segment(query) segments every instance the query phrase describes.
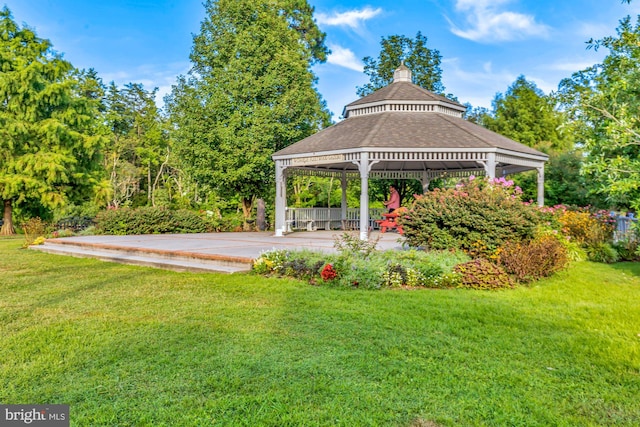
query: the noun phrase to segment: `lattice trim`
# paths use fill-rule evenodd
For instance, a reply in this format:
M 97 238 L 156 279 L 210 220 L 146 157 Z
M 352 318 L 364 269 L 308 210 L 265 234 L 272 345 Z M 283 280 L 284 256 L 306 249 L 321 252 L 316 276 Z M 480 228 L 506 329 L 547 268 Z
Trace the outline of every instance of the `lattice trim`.
M 496 154 L 496 162 L 512 165 L 516 165 L 530 167 L 535 168 L 540 167 L 544 165 L 544 161 L 538 161 L 519 158 L 502 154 Z
M 375 160 L 410 161 L 486 161 L 486 153 L 482 152 L 372 152 L 370 155 L 370 159 Z

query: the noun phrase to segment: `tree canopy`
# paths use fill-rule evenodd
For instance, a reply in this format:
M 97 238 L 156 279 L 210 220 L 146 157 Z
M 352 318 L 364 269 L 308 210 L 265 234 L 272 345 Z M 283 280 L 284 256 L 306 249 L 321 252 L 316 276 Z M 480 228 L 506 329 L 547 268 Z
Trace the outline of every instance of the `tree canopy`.
M 265 197 L 274 191 L 273 153 L 315 132 L 329 123 L 329 114 L 315 87 L 316 78 L 310 70 L 311 64 L 324 61 L 328 52 L 324 44 L 324 35 L 317 27 L 312 16 L 313 10 L 305 0 L 210 0 L 205 3 L 206 15 L 199 34 L 195 35 L 191 55 L 192 69 L 188 76 L 182 76 L 166 101 L 175 127 L 176 149 L 185 169 L 194 180 L 224 196 L 241 196 L 247 217 L 255 197 Z
M 100 149 L 104 140 L 99 131 L 99 125 L 96 121 L 99 103 L 96 99 L 86 96 L 86 89 L 92 86 L 90 74 L 76 72 L 71 64 L 53 52 L 50 42 L 37 36 L 32 29 L 18 26 L 14 21 L 7 7 L 0 11 L 0 113 L 0 196 L 4 205 L 4 222 L 1 233 L 10 234 L 14 233 L 12 213 L 15 206 L 28 201 L 36 201 L 45 207 L 54 208 L 62 206 L 69 201 L 92 194 L 93 189 L 101 184 Z
M 533 83 L 521 75 L 516 80 L 507 90 L 504 94 L 498 93 L 492 103 L 493 110 L 481 119 L 482 124 L 491 130 L 528 146 L 547 151 L 551 150 L 560 151 L 570 149 L 574 143 L 569 133 L 563 131 L 564 115 L 555 108 L 556 101 L 551 97 L 547 96 Z
M 154 205 L 157 186 L 167 166 L 171 154 L 165 120 L 155 102 L 156 89 L 148 91 L 139 83 L 130 83 L 119 88 L 112 82 L 107 89 L 105 98 L 106 110 L 106 123 L 109 128 L 110 143 L 105 150 L 105 168 L 109 173 L 112 190 L 112 196 L 109 201 L 110 206 L 117 207 L 124 205 L 131 205 L 134 199 L 144 199 L 145 204 Z
M 441 63 L 441 56 L 438 50 L 427 47 L 427 37 L 418 32 L 414 40 L 403 35 L 393 35 L 381 38 L 381 50 L 377 59 L 368 56 L 363 59 L 364 65 L 364 73 L 369 76 L 370 82 L 361 87 L 357 87 L 357 95 L 363 97 L 391 83 L 393 79 L 393 73 L 403 61 L 412 72 L 413 83 L 432 92 L 440 94 L 444 92 L 445 88 L 441 80 L 442 76 Z
M 611 36 L 589 42 L 592 48 L 607 48 L 610 52 L 601 63 L 574 74 L 571 78 L 563 80 L 560 85 L 560 93 L 573 121 L 574 129 L 587 154 L 583 170 L 596 184 L 599 192 L 607 196 L 610 203 L 614 206 L 640 208 L 640 120 L 638 116 L 640 109 L 640 16 L 634 25 L 629 16 L 621 21 L 617 31 L 617 36 Z

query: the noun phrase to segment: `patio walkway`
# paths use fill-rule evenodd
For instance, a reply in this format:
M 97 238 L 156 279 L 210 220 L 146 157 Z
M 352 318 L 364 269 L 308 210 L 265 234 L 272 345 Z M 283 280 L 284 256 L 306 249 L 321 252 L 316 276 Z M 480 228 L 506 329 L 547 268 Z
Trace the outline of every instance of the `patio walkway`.
M 97 258 L 107 261 L 149 266 L 180 271 L 204 271 L 233 272 L 249 270 L 254 259 L 258 258 L 261 252 L 274 249 L 309 249 L 332 253 L 336 251 L 333 247 L 335 237 L 341 235 L 341 230 L 329 231 L 297 232 L 281 237 L 276 237 L 270 232 L 145 235 L 127 236 L 84 236 L 54 239 L 48 239 L 44 245 L 30 247 L 33 249 L 51 253 L 81 257 Z M 403 238 L 396 233 L 383 233 L 373 232 L 370 237 L 374 239 L 380 236 L 377 247 L 381 250 L 401 249 Z

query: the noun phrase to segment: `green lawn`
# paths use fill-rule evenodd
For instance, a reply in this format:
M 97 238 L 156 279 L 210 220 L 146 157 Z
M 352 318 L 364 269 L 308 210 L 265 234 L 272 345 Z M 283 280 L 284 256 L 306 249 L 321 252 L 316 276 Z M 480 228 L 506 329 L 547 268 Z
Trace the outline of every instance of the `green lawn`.
M 22 239 L 0 239 L 0 403 L 70 403 L 72 426 L 188 426 L 192 425 L 417 426 L 516 425 L 537 426 L 640 425 L 640 263 L 608 266 L 585 262 L 529 288 L 495 292 L 460 290 L 378 291 L 346 290 L 314 287 L 298 281 L 253 276 L 179 273 L 46 254 L 20 249 Z

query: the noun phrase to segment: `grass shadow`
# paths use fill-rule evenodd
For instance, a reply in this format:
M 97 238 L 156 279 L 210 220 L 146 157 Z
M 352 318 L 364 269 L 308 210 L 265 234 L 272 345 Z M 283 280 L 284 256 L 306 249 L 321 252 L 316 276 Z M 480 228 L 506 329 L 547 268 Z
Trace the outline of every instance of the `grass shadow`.
M 630 275 L 639 276 L 640 278 L 640 262 L 618 262 L 620 263 L 615 263 L 611 265 L 612 268 Z

